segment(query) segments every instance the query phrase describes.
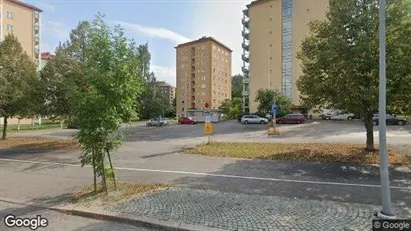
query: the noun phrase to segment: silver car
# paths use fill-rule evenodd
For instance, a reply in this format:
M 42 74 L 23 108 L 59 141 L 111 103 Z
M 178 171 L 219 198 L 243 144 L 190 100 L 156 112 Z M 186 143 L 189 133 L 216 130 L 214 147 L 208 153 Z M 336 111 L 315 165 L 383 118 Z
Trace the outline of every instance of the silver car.
M 147 126 L 158 126 L 169 125 L 169 121 L 165 119 L 155 118 L 148 120 L 146 123 Z
M 268 119 L 267 118 L 263 118 L 256 115 L 246 115 L 241 118 L 241 122 L 245 124 L 264 124 L 268 123 Z

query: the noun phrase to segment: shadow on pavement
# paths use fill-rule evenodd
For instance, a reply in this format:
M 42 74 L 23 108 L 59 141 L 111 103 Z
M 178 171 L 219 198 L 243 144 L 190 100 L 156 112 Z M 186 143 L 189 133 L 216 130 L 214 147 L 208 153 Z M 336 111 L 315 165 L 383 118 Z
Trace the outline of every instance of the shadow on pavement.
M 240 160 L 235 163 L 227 165 L 220 170 L 211 174 L 243 176 L 248 177 L 252 176 L 252 178 L 242 178 L 218 176 L 192 176 L 182 177 L 172 182 L 174 184 L 203 189 L 211 189 L 223 191 L 265 195 L 302 199 L 326 200 L 344 202 L 380 205 L 380 187 L 368 187 L 363 185 L 380 185 L 379 171 L 378 167 L 370 166 L 338 164 L 325 164 L 301 162 L 281 161 L 247 160 Z M 411 188 L 407 190 L 401 189 L 391 189 L 392 199 L 393 203 L 398 206 L 411 206 Z M 411 173 L 391 169 L 391 184 L 396 186 L 405 187 L 411 187 Z M 340 184 L 325 184 L 322 182 L 337 182 Z M 275 180 L 263 180 L 259 178 L 270 178 Z M 299 182 L 286 181 L 288 180 L 295 180 Z

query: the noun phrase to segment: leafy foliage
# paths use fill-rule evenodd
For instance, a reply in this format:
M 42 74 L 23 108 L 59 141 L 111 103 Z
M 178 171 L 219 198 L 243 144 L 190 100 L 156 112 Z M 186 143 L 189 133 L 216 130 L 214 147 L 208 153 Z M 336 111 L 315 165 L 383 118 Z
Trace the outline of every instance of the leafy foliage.
M 282 115 L 287 114 L 291 112 L 292 104 L 291 100 L 287 97 L 275 90 L 265 89 L 259 89 L 256 95 L 255 102 L 258 102 L 258 106 L 257 110 L 259 115 L 264 116 L 268 113 L 270 113 L 272 104 L 276 104 L 278 109 L 277 110 L 277 115 L 281 116 Z
M 237 74 L 232 77 L 232 98 L 242 98 L 243 85 L 242 80 L 243 80 L 243 76 L 241 74 Z
M 238 116 L 242 114 L 242 98 L 233 98 L 232 100 L 228 99 L 224 100 L 221 105 L 219 109 L 220 109 L 224 112 L 221 112 L 225 115 L 224 119 L 229 119 L 227 120 L 233 119 L 237 119 Z
M 16 36 L 11 34 L 6 36 L 4 41 L 1 42 L 0 47 L 0 117 L 4 117 L 4 121 L 3 134 L 2 138 L 6 140 L 7 132 L 7 118 L 16 116 L 21 117 L 25 117 L 35 115 L 38 111 L 39 105 L 41 105 L 41 96 L 39 91 L 41 87 L 37 74 L 36 67 L 32 59 L 23 49 Z
M 103 187 L 107 193 L 105 158 L 107 153 L 111 166 L 110 152 L 117 149 L 121 143 L 122 136 L 119 129 L 123 122 L 129 122 L 131 118 L 135 116 L 135 100 L 140 94 L 142 78 L 136 70 L 139 65 L 139 61 L 135 52 L 136 48 L 134 43 L 127 40 L 121 27 L 117 26 L 113 29 L 109 28 L 103 19 L 103 15 L 99 14 L 91 23 L 89 32 L 87 36 L 88 45 L 85 49 L 84 62 L 82 69 L 86 88 L 85 91 L 79 91 L 75 93 L 76 105 L 74 109 L 74 114 L 78 121 L 79 132 L 77 133 L 75 138 L 81 145 L 83 152 L 80 157 L 82 165 L 92 164 L 96 176 L 101 176 Z M 109 173 L 109 175 L 114 175 L 114 173 Z
M 301 60 L 303 74 L 297 83 L 298 88 L 302 95 L 301 99 L 306 106 L 332 107 L 345 109 L 365 118 L 367 134 L 367 150 L 374 150 L 372 116 L 378 109 L 379 72 L 378 1 L 374 0 L 351 1 L 339 0 L 330 0 L 330 10 L 325 21 L 313 21 L 309 24 L 311 33 L 302 41 L 301 50 L 298 56 Z M 411 97 L 411 91 L 407 90 L 411 88 L 411 67 L 407 64 L 411 62 L 411 8 L 410 1 L 388 1 L 387 14 L 387 99 L 388 107 L 391 111 L 408 110 Z

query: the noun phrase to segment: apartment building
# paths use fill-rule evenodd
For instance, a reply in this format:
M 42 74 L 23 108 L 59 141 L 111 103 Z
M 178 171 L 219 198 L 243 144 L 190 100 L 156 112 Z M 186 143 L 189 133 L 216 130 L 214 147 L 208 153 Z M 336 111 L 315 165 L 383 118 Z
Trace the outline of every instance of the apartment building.
M 41 34 L 40 36 L 41 30 L 41 14 L 42 10 L 32 5 L 16 0 L 0 0 L 0 41 L 4 40 L 5 36 L 12 32 L 18 38 L 23 48 L 29 56 L 31 56 L 40 70 L 41 60 L 40 52 Z
M 40 70 L 44 68 L 48 61 L 53 59 L 57 56 L 51 54 L 50 52 L 45 52 L 41 53 L 40 69 Z
M 310 20 L 315 19 L 321 20 L 325 18 L 329 3 L 328 0 L 258 0 L 250 3 L 243 12 L 243 17 L 242 21 L 243 27 L 242 33 L 243 41 L 242 46 L 243 50 L 242 55 L 243 65 L 242 70 L 244 75 L 243 84 L 243 111 L 252 113 L 257 111 L 258 104 L 255 101 L 256 92 L 261 88 L 266 89 L 275 89 L 291 99 L 294 106 L 293 111 L 304 113 L 308 110 L 301 105 L 300 106 L 299 95 L 296 84 L 297 80 L 302 73 L 299 61 L 296 56 L 302 41 L 309 32 L 308 24 Z
M 167 102 L 168 103 L 171 105 L 173 103 L 175 96 L 175 87 L 163 81 L 159 81 L 158 84 L 162 91 Z
M 207 103 L 209 109 L 218 109 L 222 102 L 226 99 L 231 99 L 231 56 L 232 50 L 222 43 L 211 37 L 201 37 L 203 38 L 176 46 L 176 69 L 177 87 L 176 89 L 177 115 L 187 115 L 187 110 L 204 110 Z

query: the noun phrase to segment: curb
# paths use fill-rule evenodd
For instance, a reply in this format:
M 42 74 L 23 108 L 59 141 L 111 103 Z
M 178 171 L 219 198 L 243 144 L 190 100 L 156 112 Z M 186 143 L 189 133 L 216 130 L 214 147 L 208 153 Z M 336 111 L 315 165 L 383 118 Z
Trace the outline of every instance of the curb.
M 142 227 L 151 228 L 170 231 L 223 231 L 220 229 L 209 227 L 205 227 L 187 224 L 181 222 L 171 221 L 165 221 L 152 218 L 136 216 L 131 214 L 123 213 L 120 214 L 107 211 L 96 212 L 86 209 L 79 209 L 69 208 L 73 206 L 47 206 L 38 204 L 31 202 L 22 202 L 24 201 L 8 198 L 0 197 L 0 202 L 29 206 L 59 212 L 64 214 L 77 216 L 101 220 L 110 221 L 128 224 L 135 226 Z

